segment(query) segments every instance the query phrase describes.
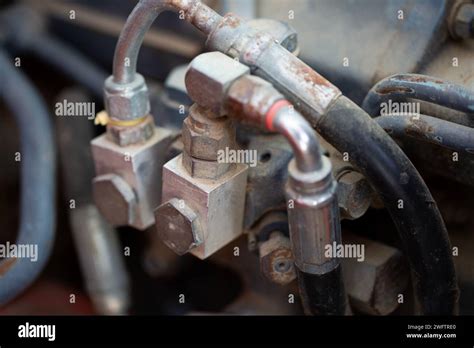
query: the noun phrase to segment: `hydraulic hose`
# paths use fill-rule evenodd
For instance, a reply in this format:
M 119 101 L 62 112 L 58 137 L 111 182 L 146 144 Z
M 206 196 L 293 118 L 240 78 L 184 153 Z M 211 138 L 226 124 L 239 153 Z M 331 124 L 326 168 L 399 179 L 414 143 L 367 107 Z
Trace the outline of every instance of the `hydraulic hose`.
M 91 91 L 95 97 L 102 99 L 104 81 L 107 76 L 106 73 L 78 51 L 68 45 L 47 32 L 46 25 L 43 17 L 36 12 L 33 8 L 23 5 L 16 5 L 9 8 L 1 13 L 0 23 L 1 29 L 5 34 L 4 39 L 6 43 L 14 49 L 31 52 L 36 55 L 46 63 L 51 65 L 79 84 Z
M 458 292 L 454 267 L 446 228 L 431 194 L 414 166 L 393 140 L 363 110 L 346 98 L 341 96 L 341 91 L 280 45 L 271 34 L 251 27 L 237 16 L 231 14 L 221 17 L 197 0 L 165 1 L 142 0 L 137 6 L 129 18 L 119 40 L 114 59 L 114 84 L 110 82 L 106 91 L 112 100 L 114 95 L 124 95 L 127 86 L 133 85 L 138 95 L 144 90 L 136 87 L 143 84 L 138 77 L 137 84 L 132 85 L 136 75 L 136 56 L 146 31 L 156 17 L 158 11 L 152 11 L 154 6 L 159 10 L 178 4 L 185 18 L 209 36 L 206 44 L 209 49 L 222 52 L 250 67 L 253 73 L 266 79 L 285 95 L 321 135 L 341 152 L 349 153 L 351 162 L 366 176 L 372 185 L 380 194 L 395 223 L 413 272 L 417 298 L 423 314 L 454 314 L 457 310 Z M 465 105 L 464 100 L 471 98 L 463 94 L 454 94 L 455 100 L 447 104 L 453 106 Z M 135 118 L 144 116 L 150 109 L 145 106 L 134 112 L 127 112 Z M 112 117 L 119 119 L 126 117 L 117 111 Z M 441 91 L 434 89 L 435 95 L 442 100 Z M 472 110 L 472 102 L 468 102 L 468 110 Z M 107 108 L 114 112 L 112 103 Z
M 463 152 L 474 153 L 474 129 L 454 123 L 429 116 L 423 115 L 418 115 L 414 116 L 383 116 L 375 118 L 377 122 L 387 133 L 393 137 L 399 138 L 410 137 L 441 146 L 456 151 Z
M 208 38 L 207 47 L 222 52 L 250 67 L 253 73 L 271 82 L 275 88 L 285 95 L 320 134 L 340 152 L 349 154 L 351 163 L 358 168 L 380 195 L 394 222 L 405 247 L 405 253 L 410 262 L 418 301 L 424 314 L 452 314 L 457 312 L 458 291 L 453 260 L 447 231 L 436 204 L 423 180 L 413 165 L 393 140 L 360 108 L 342 95 L 337 88 L 307 65 L 276 42 L 271 33 L 250 31 L 245 21 L 231 14 L 227 14 Z
M 396 226 L 412 271 L 413 281 L 421 311 L 425 315 L 448 315 L 456 313 L 459 294 L 448 234 L 436 203 L 423 180 L 411 162 L 396 144 L 374 120 L 355 104 L 345 97 L 340 97 L 331 106 L 326 113 L 317 121 L 316 126 L 321 135 L 340 151 L 349 155 L 350 159 L 368 179 L 382 199 Z
M 52 65 L 79 84 L 85 87 L 97 98 L 101 99 L 103 96 L 103 84 L 107 76 L 105 72 L 84 56 L 79 52 L 50 35 L 46 34 L 42 34 L 35 37 L 30 43 L 28 47 L 31 51 L 47 63 Z
M 0 51 L 0 77 L 2 81 L 0 87 L 1 95 L 15 118 L 20 132 L 21 150 L 21 180 L 20 225 L 16 244 L 33 246 L 37 248 L 38 253 L 36 262 L 29 258 L 17 258 L 3 260 L 0 264 L 1 273 L 0 278 L 0 306 L 5 305 L 28 287 L 38 276 L 45 266 L 50 255 L 55 237 L 55 174 L 56 164 L 52 125 L 49 118 L 46 106 L 35 89 L 18 68 L 14 67 L 9 57 Z
M 424 75 L 414 74 L 398 74 L 386 78 L 378 82 L 368 93 L 363 102 L 362 107 L 365 110 L 373 117 L 380 115 L 381 104 L 391 101 L 401 102 L 410 99 L 421 100 L 457 110 L 461 112 L 474 114 L 474 93 L 463 86 L 452 83 L 436 78 Z

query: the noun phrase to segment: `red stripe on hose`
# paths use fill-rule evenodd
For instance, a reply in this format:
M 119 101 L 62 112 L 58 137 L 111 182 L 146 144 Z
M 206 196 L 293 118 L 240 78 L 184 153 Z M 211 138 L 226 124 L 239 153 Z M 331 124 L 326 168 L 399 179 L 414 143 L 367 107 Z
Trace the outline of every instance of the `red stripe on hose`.
M 271 131 L 274 131 L 273 126 L 273 122 L 274 118 L 278 112 L 280 110 L 284 107 L 290 106 L 291 105 L 289 101 L 285 99 L 281 99 L 274 103 L 270 108 L 265 117 L 265 121 L 267 129 Z

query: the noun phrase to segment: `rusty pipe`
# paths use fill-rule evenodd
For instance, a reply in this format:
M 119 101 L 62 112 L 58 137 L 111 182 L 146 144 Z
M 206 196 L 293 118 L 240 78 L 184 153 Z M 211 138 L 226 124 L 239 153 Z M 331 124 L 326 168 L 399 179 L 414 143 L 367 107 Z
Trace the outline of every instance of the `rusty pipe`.
M 146 33 L 157 17 L 164 11 L 172 11 L 179 12 L 180 18 L 184 19 L 191 23 L 198 29 L 208 35 L 215 27 L 220 20 L 221 16 L 198 0 L 141 0 L 136 6 L 128 18 L 119 38 L 114 57 L 113 69 L 114 83 L 123 84 L 131 83 L 135 79 L 138 54 Z

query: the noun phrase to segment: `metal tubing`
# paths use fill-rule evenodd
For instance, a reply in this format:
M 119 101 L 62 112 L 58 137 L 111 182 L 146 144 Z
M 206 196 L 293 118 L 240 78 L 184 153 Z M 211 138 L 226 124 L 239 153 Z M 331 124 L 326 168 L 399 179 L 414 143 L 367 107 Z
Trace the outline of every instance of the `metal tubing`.
M 390 100 L 400 102 L 409 99 L 420 100 L 436 104 L 463 112 L 473 114 L 474 112 L 474 92 L 465 87 L 436 78 L 430 76 L 414 74 L 399 74 L 391 76 L 380 81 L 369 91 L 361 106 L 365 110 L 373 117 L 380 115 L 381 104 Z
M 276 89 L 283 93 L 328 142 L 335 146 L 341 152 L 348 152 L 351 161 L 366 177 L 382 198 L 393 219 L 399 234 L 405 245 L 405 251 L 411 262 L 418 298 L 423 314 L 452 314 L 457 312 L 458 292 L 455 271 L 446 228 L 432 196 L 423 180 L 413 165 L 397 145 L 364 111 L 341 95 L 339 90 L 288 51 L 279 46 L 269 34 L 250 30 L 240 18 L 227 14 L 208 39 L 207 45 L 239 60 L 250 67 L 255 74 L 271 81 Z M 401 198 L 405 204 L 405 209 L 400 209 L 398 203 Z
M 204 33 L 209 34 L 214 28 L 220 20 L 221 16 L 198 0 L 141 0 L 135 7 L 133 11 L 130 15 L 121 33 L 115 52 L 113 67 L 114 82 L 121 84 L 131 83 L 135 78 L 138 55 L 141 46 L 145 35 L 156 18 L 164 11 L 179 11 L 181 17 L 191 23 Z
M 81 117 L 56 118 L 62 176 L 66 198 L 75 200 L 76 208 L 69 210 L 70 225 L 87 291 L 98 313 L 105 315 L 117 315 L 126 314 L 131 302 L 129 280 L 119 239 L 115 229 L 110 226 L 100 214 L 93 202 L 91 183 L 94 176 L 94 166 L 89 142 L 94 136 L 93 124 L 85 118 Z M 75 102 L 91 102 L 90 97 L 79 89 L 69 89 L 57 96 L 59 101 L 64 100 Z

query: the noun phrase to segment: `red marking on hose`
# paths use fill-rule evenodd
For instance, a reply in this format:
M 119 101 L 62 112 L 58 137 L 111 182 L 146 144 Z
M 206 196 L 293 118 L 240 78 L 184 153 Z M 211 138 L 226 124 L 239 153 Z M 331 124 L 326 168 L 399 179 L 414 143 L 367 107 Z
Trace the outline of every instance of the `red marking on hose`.
M 289 101 L 285 99 L 281 99 L 281 100 L 276 101 L 270 108 L 265 117 L 266 126 L 270 131 L 274 131 L 273 126 L 273 122 L 274 118 L 280 110 L 284 107 L 290 106 L 291 105 Z

